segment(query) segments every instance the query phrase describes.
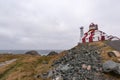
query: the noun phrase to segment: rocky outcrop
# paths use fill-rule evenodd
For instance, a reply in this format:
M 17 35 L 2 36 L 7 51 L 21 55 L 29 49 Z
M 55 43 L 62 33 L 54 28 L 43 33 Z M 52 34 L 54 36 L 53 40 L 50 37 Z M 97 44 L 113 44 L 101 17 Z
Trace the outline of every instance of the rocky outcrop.
M 37 51 L 33 50 L 27 52 L 24 54 L 35 55 L 40 55 Z
M 49 56 L 58 55 L 58 53 L 54 51 L 52 51 L 47 55 Z
M 53 80 L 57 80 L 55 79 L 59 80 L 61 79 L 62 80 L 114 80 L 109 78 L 108 78 L 105 76 L 104 75 L 102 68 L 102 59 L 100 55 L 100 51 L 98 50 L 101 48 L 94 46 L 82 45 L 81 47 L 70 50 L 68 51 L 70 52 L 58 60 L 53 63 L 55 64 L 51 65 L 55 68 L 53 71 L 54 75 L 53 73 Z

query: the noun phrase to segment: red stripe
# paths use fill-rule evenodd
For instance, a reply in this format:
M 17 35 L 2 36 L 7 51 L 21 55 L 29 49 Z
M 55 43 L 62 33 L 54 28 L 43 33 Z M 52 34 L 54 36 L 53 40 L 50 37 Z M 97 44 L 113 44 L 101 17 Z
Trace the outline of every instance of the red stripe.
M 91 33 L 90 37 L 89 38 L 89 42 L 93 42 L 94 31 L 96 30 L 92 30 Z
M 88 32 L 87 34 L 86 32 L 84 38 L 82 38 L 82 42 L 85 43 L 86 41 L 86 37 L 88 36 Z

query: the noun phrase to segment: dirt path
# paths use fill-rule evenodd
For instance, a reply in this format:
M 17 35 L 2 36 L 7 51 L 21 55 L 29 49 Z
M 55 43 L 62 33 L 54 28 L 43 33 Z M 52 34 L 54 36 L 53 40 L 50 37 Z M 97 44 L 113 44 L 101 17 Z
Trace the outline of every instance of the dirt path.
M 2 62 L 0 63 L 0 67 L 2 67 L 6 65 L 11 64 L 11 63 L 16 61 L 18 59 L 13 59 L 8 61 Z

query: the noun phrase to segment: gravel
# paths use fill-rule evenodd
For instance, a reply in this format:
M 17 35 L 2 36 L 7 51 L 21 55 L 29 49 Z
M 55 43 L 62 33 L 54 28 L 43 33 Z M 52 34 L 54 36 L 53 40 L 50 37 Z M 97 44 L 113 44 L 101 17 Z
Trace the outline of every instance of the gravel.
M 112 80 L 114 79 L 109 79 L 105 77 L 103 72 L 102 65 L 102 59 L 100 55 L 100 51 L 98 50 L 101 48 L 94 46 L 82 45 L 82 47 L 76 48 L 69 50 L 69 53 L 64 56 L 58 60 L 53 63 L 53 64 L 51 65 L 55 67 L 53 76 L 53 80 L 57 80 L 55 79 L 60 80 Z M 61 79 L 58 79 L 59 78 Z

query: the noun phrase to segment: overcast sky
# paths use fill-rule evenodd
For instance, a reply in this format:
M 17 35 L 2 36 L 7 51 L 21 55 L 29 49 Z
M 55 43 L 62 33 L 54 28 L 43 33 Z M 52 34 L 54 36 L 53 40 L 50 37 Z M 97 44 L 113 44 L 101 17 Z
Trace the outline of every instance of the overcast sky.
M 120 0 L 0 0 L 0 49 L 68 49 L 73 47 L 78 43 L 79 39 L 79 28 L 80 26 L 84 26 L 86 32 L 90 23 L 93 22 L 99 25 L 99 29 L 102 31 L 106 32 L 108 35 L 112 35 L 120 37 Z

